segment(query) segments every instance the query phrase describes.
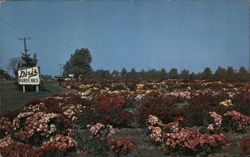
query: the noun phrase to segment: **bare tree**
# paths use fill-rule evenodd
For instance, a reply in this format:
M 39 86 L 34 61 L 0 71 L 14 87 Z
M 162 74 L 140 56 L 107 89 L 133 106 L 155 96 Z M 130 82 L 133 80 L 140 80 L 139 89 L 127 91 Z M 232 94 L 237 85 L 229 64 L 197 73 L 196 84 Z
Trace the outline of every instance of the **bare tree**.
M 18 68 L 20 65 L 20 58 L 18 57 L 13 57 L 15 58 L 11 58 L 9 62 L 8 68 L 11 69 L 11 70 L 15 77 L 17 77 L 17 72 Z

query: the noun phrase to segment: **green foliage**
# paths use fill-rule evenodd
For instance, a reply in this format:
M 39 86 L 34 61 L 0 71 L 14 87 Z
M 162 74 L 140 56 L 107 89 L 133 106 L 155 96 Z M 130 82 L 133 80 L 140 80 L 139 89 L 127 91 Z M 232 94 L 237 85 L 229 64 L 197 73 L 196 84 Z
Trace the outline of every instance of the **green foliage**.
M 179 74 L 177 68 L 173 68 L 168 72 L 163 68 L 158 70 L 156 69 L 150 69 L 146 71 L 146 70 L 142 69 L 141 71 L 137 71 L 133 68 L 129 71 L 128 71 L 124 68 L 123 67 L 121 71 L 113 70 L 110 74 L 110 70 L 97 70 L 93 73 L 92 78 L 100 80 L 101 79 L 107 79 L 111 78 L 118 79 L 130 79 L 137 80 L 135 79 L 154 80 L 158 80 L 156 81 L 167 79 L 175 79 L 196 80 L 201 80 L 199 79 L 207 80 L 211 80 L 232 81 L 246 81 L 250 79 L 250 75 L 245 68 L 246 67 L 240 67 L 239 71 L 237 71 L 232 67 L 228 67 L 227 69 L 220 67 L 218 67 L 216 71 L 213 73 L 211 69 L 212 68 L 206 67 L 201 73 L 197 73 L 191 72 L 187 69 L 182 69 Z
M 11 79 L 11 77 L 7 72 L 2 69 L 0 69 L 0 81 L 2 79 L 6 79 L 7 80 Z
M 218 68 L 215 73 L 215 75 L 216 79 L 221 80 L 226 80 L 227 76 L 227 72 L 226 69 L 222 68 L 223 67 L 218 67 Z
M 212 72 L 210 68 L 208 67 L 206 67 L 202 73 L 202 79 L 208 80 L 212 79 Z
M 167 73 L 165 69 L 163 68 L 162 68 L 159 73 L 160 76 L 159 76 L 161 80 L 162 80 L 166 79 Z
M 180 74 L 180 78 L 183 79 L 189 79 L 189 70 L 185 69 L 183 69 Z
M 99 80 L 100 79 L 107 79 L 111 77 L 110 71 L 108 70 L 97 70 L 93 72 L 92 78 Z
M 228 67 L 227 70 L 227 79 L 228 81 L 232 81 L 235 80 L 236 76 L 235 78 L 235 69 L 234 71 L 233 67 Z
M 239 70 L 238 76 L 238 80 L 241 81 L 246 81 L 247 79 L 248 74 L 246 69 L 244 68 L 246 67 L 241 66 Z
M 134 79 L 138 76 L 137 75 L 136 71 L 133 67 L 129 73 L 128 72 L 128 77 L 132 79 Z
M 193 71 L 189 76 L 189 79 L 194 80 L 198 77 L 196 75 Z
M 37 65 L 37 57 L 35 53 L 34 53 L 32 58 L 30 53 L 29 55 L 27 52 L 25 52 L 21 54 L 21 62 L 20 67 L 33 67 Z
M 172 68 L 169 73 L 170 74 L 168 74 L 170 79 L 177 79 L 178 77 L 178 70 L 176 68 Z
M 123 78 L 127 78 L 128 73 L 126 69 L 124 67 L 121 71 L 121 77 Z
M 113 70 L 115 71 L 112 71 L 111 76 L 112 77 L 118 78 L 120 76 L 118 71 L 117 70 Z
M 74 74 L 76 78 L 81 77 L 79 76 L 88 77 L 92 73 L 92 69 L 90 63 L 92 62 L 92 58 L 89 50 L 85 48 L 80 48 L 82 49 L 76 49 L 75 53 L 71 55 L 70 59 L 66 63 L 64 66 L 64 71 L 63 73 L 65 76 L 69 74 Z

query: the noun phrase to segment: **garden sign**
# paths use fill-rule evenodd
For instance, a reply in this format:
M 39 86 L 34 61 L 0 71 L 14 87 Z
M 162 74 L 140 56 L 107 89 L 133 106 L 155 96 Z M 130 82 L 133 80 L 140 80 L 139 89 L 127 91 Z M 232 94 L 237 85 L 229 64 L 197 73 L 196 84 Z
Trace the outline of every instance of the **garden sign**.
M 23 85 L 23 92 L 25 92 L 25 85 L 36 85 L 36 89 L 37 93 L 39 89 L 40 80 L 41 82 L 40 78 L 39 69 L 38 67 L 33 67 L 29 68 L 23 68 L 18 70 L 18 83 L 21 85 Z

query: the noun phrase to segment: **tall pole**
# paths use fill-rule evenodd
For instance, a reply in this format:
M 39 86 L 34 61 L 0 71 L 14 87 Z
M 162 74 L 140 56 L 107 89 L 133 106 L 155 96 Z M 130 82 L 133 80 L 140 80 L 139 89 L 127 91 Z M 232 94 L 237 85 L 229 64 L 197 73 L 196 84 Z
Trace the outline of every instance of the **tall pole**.
M 27 48 L 26 44 L 26 40 L 30 40 L 32 38 L 28 37 L 29 38 L 24 37 L 23 38 L 19 38 L 19 40 L 23 40 L 24 44 L 24 51 L 26 54 L 29 50 Z

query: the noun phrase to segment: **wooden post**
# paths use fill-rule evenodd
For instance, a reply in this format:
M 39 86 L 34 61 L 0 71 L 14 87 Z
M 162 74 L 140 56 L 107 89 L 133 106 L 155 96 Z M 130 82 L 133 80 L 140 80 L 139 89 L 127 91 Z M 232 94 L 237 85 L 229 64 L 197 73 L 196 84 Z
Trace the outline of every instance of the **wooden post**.
M 25 93 L 25 85 L 23 85 L 23 93 Z
M 36 88 L 36 92 L 39 92 L 39 86 L 37 84 Z

